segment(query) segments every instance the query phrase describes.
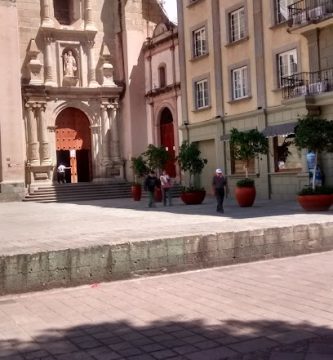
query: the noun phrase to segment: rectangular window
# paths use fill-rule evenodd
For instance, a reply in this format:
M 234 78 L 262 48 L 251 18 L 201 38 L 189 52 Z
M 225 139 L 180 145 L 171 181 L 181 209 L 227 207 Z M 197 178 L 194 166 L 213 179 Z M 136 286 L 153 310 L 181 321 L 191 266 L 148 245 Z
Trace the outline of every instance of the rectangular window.
M 282 23 L 288 20 L 289 16 L 289 11 L 288 6 L 294 3 L 296 1 L 294 0 L 275 0 L 275 11 L 276 23 Z
M 199 109 L 207 107 L 209 104 L 208 84 L 208 80 L 206 79 L 204 80 L 202 80 L 195 83 L 195 105 L 196 109 Z
M 274 159 L 275 171 L 278 172 L 297 171 L 301 171 L 302 167 L 302 160 L 301 153 L 296 147 L 293 140 L 294 134 L 289 134 L 291 135 L 285 136 L 280 135 L 273 138 L 274 154 Z
M 284 83 L 283 78 L 291 76 L 297 73 L 297 49 L 293 49 L 288 51 L 278 54 L 278 71 L 279 87 L 283 87 Z
M 232 72 L 232 80 L 233 98 L 234 100 L 244 98 L 248 96 L 248 71 L 247 66 L 243 66 L 243 67 L 236 69 L 235 68 Z
M 206 42 L 206 31 L 205 27 L 203 27 L 194 31 L 193 32 L 193 57 L 197 57 L 200 56 L 205 55 L 207 51 Z
M 244 7 L 230 13 L 229 15 L 230 33 L 230 41 L 233 42 L 237 41 L 244 38 L 245 36 L 245 12 Z

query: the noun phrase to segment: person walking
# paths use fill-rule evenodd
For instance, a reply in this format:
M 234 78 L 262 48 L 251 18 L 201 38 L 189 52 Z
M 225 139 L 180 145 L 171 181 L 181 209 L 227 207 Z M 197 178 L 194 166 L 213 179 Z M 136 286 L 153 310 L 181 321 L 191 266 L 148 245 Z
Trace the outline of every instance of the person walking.
M 171 206 L 172 204 L 172 198 L 171 179 L 170 177 L 164 169 L 161 176 L 160 175 L 160 180 L 162 191 L 163 201 L 163 205 L 166 206 L 168 201 L 168 205 Z
M 154 195 L 155 189 L 157 186 L 159 182 L 158 178 L 156 176 L 154 171 L 152 170 L 151 170 L 145 180 L 144 184 L 144 188 L 148 193 L 148 207 L 154 207 L 156 206 L 155 203 Z
M 213 191 L 215 195 L 217 203 L 217 206 L 216 211 L 222 213 L 224 213 L 223 203 L 225 194 L 227 193 L 227 181 L 223 174 L 222 169 L 218 168 L 213 178 L 212 183 Z

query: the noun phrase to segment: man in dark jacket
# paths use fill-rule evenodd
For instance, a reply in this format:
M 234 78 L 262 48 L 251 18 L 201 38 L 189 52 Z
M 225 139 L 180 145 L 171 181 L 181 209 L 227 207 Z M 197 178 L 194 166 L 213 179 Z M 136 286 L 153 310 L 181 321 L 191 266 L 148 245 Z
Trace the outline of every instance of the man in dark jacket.
M 145 180 L 144 184 L 144 188 L 148 193 L 148 206 L 151 207 L 155 207 L 154 193 L 155 189 L 159 184 L 159 181 L 156 176 L 154 171 L 151 170 Z
M 224 213 L 223 203 L 225 194 L 227 191 L 227 181 L 225 177 L 224 178 L 223 173 L 221 169 L 216 169 L 216 173 L 213 178 L 212 183 L 213 190 L 217 201 L 217 206 L 216 211 L 222 213 Z

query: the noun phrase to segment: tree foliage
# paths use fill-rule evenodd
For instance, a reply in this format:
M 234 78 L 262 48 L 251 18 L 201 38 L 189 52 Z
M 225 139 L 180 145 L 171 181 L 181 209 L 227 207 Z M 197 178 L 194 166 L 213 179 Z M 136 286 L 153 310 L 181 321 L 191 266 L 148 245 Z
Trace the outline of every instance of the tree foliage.
M 135 179 L 134 178 L 134 182 L 137 184 L 138 182 L 138 178 L 141 178 L 145 176 L 148 172 L 148 168 L 144 159 L 142 155 L 141 155 L 137 157 L 132 157 L 131 162 L 132 160 L 132 166 L 131 166 L 133 170 Z
M 179 165 L 182 170 L 189 173 L 189 187 L 194 187 L 192 182 L 193 176 L 201 174 L 204 167 L 207 163 L 207 159 L 200 157 L 201 153 L 199 149 L 198 144 L 193 142 L 189 143 L 188 141 L 184 141 L 180 147 L 179 152 L 177 159 Z
M 246 178 L 248 178 L 248 169 L 250 160 L 262 154 L 268 154 L 268 139 L 260 132 L 256 129 L 252 129 L 248 131 L 240 131 L 234 128 L 231 131 L 230 144 L 232 149 L 233 155 L 235 159 L 243 161 L 245 168 L 246 174 Z
M 146 158 L 146 162 L 149 169 L 150 170 L 160 170 L 164 168 L 166 164 L 169 159 L 169 154 L 167 150 L 163 146 L 159 147 L 156 146 L 152 144 L 149 144 L 147 149 L 142 155 Z
M 333 152 L 333 122 L 326 119 L 321 119 L 321 118 L 309 115 L 303 117 L 298 119 L 298 122 L 295 128 L 295 145 L 300 149 L 307 149 L 307 150 L 315 153 L 315 164 L 314 169 L 312 174 L 316 174 L 318 161 L 318 154 L 324 151 L 329 152 Z M 315 190 L 315 175 L 312 175 L 312 189 Z

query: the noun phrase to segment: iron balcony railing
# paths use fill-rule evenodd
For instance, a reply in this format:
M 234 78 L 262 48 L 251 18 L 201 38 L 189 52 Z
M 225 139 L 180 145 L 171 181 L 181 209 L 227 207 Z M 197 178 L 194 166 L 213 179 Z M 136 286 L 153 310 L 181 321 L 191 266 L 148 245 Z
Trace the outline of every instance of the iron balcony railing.
M 322 20 L 333 15 L 333 0 L 300 0 L 288 6 L 289 16 L 289 26 L 294 26 L 305 25 L 309 23 Z
M 329 68 L 331 69 L 327 69 L 315 72 L 306 72 L 298 73 L 288 77 L 284 77 L 282 80 L 282 94 L 284 99 L 288 99 L 293 98 L 300 96 L 311 95 L 315 95 L 326 92 L 333 91 L 333 68 Z

